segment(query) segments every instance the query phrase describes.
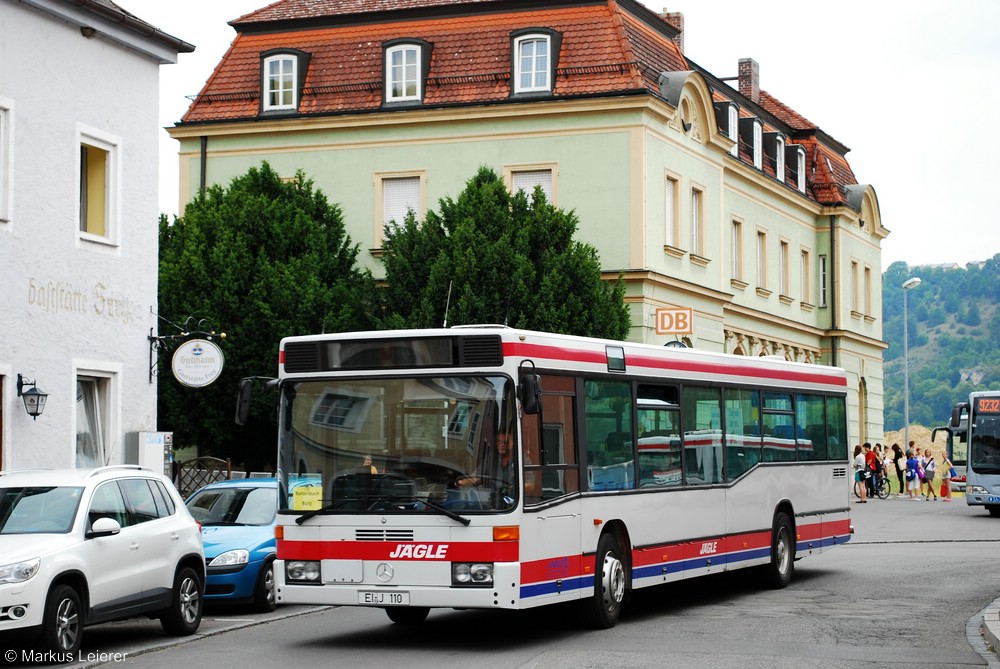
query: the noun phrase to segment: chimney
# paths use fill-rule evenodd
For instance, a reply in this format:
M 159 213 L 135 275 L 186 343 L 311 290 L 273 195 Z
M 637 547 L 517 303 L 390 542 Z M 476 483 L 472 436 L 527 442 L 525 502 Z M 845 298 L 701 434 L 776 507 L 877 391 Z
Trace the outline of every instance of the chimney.
M 658 16 L 678 31 L 678 35 L 673 40 L 682 55 L 684 52 L 684 34 L 683 36 L 684 20 L 682 12 L 667 12 L 665 8 Z
M 759 72 L 759 66 L 757 62 L 750 58 L 743 58 L 739 60 L 738 73 L 739 93 L 750 99 L 755 103 L 759 103 L 760 99 Z

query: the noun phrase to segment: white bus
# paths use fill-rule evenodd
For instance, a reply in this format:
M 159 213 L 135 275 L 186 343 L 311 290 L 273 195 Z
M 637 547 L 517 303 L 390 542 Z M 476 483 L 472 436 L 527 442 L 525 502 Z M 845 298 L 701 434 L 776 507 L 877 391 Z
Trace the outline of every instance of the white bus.
M 396 623 L 420 623 L 432 608 L 522 609 L 575 600 L 588 623 L 601 629 L 616 625 L 626 591 L 739 568 L 756 567 L 765 581 L 778 588 L 791 581 L 794 561 L 851 540 L 845 371 L 831 367 L 511 329 L 499 325 L 440 329 L 330 334 L 286 338 L 281 342 L 277 388 L 279 408 L 277 558 L 274 572 L 279 603 L 382 607 Z
M 965 467 L 965 496 L 968 506 L 984 506 L 991 516 L 1000 518 L 1000 391 L 971 392 L 968 402 L 961 402 L 954 406 L 949 427 L 950 436 L 957 437 L 967 447 Z

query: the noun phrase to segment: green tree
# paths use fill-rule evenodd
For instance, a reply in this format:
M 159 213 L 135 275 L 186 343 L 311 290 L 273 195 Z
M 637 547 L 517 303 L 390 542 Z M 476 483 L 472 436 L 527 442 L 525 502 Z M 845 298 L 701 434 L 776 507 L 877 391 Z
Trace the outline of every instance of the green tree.
M 631 324 L 624 300 L 624 283 L 620 276 L 614 284 L 602 280 L 599 256 L 592 246 L 572 240 L 578 224 L 575 214 L 549 205 L 540 187 L 529 197 L 521 191 L 512 195 L 496 172 L 483 166 L 456 199 L 444 198 L 439 202 L 440 213 L 431 211 L 419 225 L 411 213 L 399 227 L 386 226 L 383 258 L 386 278 L 384 325 L 434 328 L 445 324 L 502 323 L 514 327 L 624 340 Z
M 240 377 L 276 375 L 279 340 L 286 335 L 351 330 L 372 326 L 377 297 L 372 276 L 355 268 L 358 250 L 346 233 L 340 209 L 299 172 L 293 180 L 285 181 L 266 163 L 234 179 L 227 188 L 215 185 L 187 206 L 182 216 L 170 222 L 162 215 L 159 224 L 159 335 L 178 335 L 178 329 L 167 322 L 181 323 L 188 318 L 204 319 L 228 336 L 221 342 L 226 364 L 217 382 L 202 388 L 183 387 L 168 374 L 161 373 L 158 381 L 159 429 L 174 431 L 176 447 L 197 446 L 199 454 L 221 456 L 257 469 L 269 468 L 274 460 L 273 400 L 260 393 L 249 424 L 242 428 L 233 424 L 236 390 Z

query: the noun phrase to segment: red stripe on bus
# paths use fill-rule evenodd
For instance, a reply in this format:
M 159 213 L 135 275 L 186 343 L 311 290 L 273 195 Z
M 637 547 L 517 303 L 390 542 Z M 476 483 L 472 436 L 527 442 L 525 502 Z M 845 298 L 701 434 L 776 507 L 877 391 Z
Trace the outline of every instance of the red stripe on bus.
M 733 377 L 742 376 L 776 380 L 815 383 L 843 387 L 847 386 L 846 376 L 801 371 L 760 368 L 742 364 L 655 358 L 648 356 L 626 354 L 626 365 L 702 374 L 715 374 Z M 607 356 L 604 351 L 592 351 L 556 346 L 518 342 L 504 342 L 503 351 L 505 356 L 526 357 L 539 357 L 548 359 L 607 365 Z
M 583 572 L 583 555 L 548 558 L 541 560 L 524 562 L 521 566 L 521 584 L 527 584 L 579 577 Z M 588 573 L 593 571 L 593 558 L 587 560 L 588 568 Z
M 301 541 L 279 540 L 277 544 L 277 555 L 280 560 L 296 560 L 348 559 L 361 560 L 405 560 L 515 562 L 519 558 L 519 542 L 412 542 L 318 541 Z

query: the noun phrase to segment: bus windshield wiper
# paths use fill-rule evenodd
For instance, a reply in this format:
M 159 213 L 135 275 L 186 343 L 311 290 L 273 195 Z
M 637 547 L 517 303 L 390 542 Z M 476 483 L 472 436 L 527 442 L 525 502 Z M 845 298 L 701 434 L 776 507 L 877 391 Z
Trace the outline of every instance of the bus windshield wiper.
M 406 495 L 393 495 L 388 498 L 389 501 L 400 500 L 416 502 L 436 511 L 466 526 L 472 523 L 470 519 L 437 504 L 414 496 Z

